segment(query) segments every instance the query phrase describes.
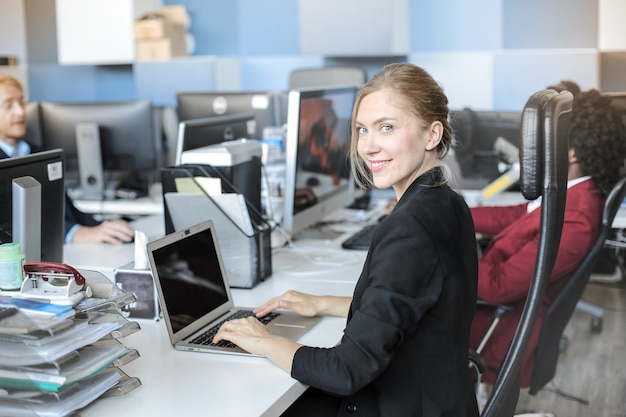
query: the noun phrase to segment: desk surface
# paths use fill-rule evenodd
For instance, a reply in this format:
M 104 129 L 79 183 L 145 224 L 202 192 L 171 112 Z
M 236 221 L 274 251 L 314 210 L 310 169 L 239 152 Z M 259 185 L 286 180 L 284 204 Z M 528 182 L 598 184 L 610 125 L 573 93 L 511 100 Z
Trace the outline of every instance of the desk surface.
M 155 183 L 151 188 L 148 196 L 131 199 L 117 199 L 89 200 L 74 198 L 73 203 L 78 209 L 84 212 L 105 217 L 112 216 L 131 216 L 129 217 L 139 216 L 162 215 L 164 210 L 163 203 L 162 191 L 160 183 Z
M 164 322 L 145 319 L 136 319 L 142 330 L 123 339 L 124 344 L 137 349 L 142 356 L 122 368 L 128 375 L 138 377 L 143 385 L 125 396 L 99 399 L 81 411 L 81 415 L 88 417 L 135 415 L 165 416 L 198 414 L 205 410 L 212 415 L 255 416 L 275 416 L 280 414 L 307 388 L 264 358 L 216 354 L 175 351 L 170 344 Z M 333 240 L 299 241 L 293 248 L 277 250 L 273 258 L 273 275 L 252 290 L 234 289 L 233 294 L 237 305 L 255 306 L 289 289 L 318 294 L 351 295 L 365 258 L 365 252 L 339 250 L 342 238 Z M 98 270 L 111 277 L 115 268 L 127 263 L 133 259 L 134 249 L 132 243 L 121 246 L 97 245 L 65 245 L 65 262 L 81 268 Z M 299 340 L 306 345 L 330 347 L 339 341 L 346 321 L 342 318 L 326 317 Z
M 218 415 L 227 413 L 238 417 L 253 416 L 277 416 L 283 411 L 307 388 L 263 358 L 176 351 L 171 347 L 163 321 L 136 319 L 142 330 L 124 339 L 125 345 L 138 349 L 141 357 L 123 367 L 125 372 L 140 379 L 143 385 L 123 397 L 99 399 L 80 412 L 87 417 L 134 415 L 164 416 L 196 414 L 206 409 L 208 413 Z M 237 305 L 255 306 L 289 289 L 318 294 L 351 295 L 365 258 L 365 252 L 340 250 L 340 243 L 352 232 L 358 229 L 359 225 L 340 225 L 336 231 L 347 233 L 332 240 L 300 240 L 292 248 L 273 251 L 273 276 L 251 290 L 234 289 L 233 294 Z M 132 262 L 135 250 L 131 243 L 122 246 L 100 245 L 66 245 L 64 254 L 66 262 L 79 268 L 99 270 L 112 279 L 114 269 Z M 304 344 L 330 347 L 339 341 L 345 323 L 345 319 L 327 317 L 299 340 Z M 164 234 L 161 216 L 138 220 L 135 227 L 153 237 Z M 616 227 L 626 227 L 626 209 L 622 209 L 616 220 Z M 515 200 L 514 196 L 503 195 L 501 205 Z

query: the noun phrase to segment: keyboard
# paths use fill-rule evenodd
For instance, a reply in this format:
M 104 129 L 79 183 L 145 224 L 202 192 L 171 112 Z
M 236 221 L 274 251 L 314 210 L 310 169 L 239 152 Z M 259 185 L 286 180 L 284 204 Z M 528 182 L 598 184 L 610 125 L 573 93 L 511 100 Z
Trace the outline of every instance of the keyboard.
M 216 346 L 231 348 L 237 347 L 236 345 L 227 340 L 223 340 L 217 343 L 213 343 L 213 338 L 223 323 L 230 320 L 250 317 L 255 315 L 251 310 L 239 310 L 205 331 L 189 342 L 193 344 Z M 271 313 L 263 317 L 257 319 L 264 324 L 267 324 L 280 315 L 280 313 Z
M 346 249 L 355 250 L 368 250 L 375 230 L 378 225 L 378 223 L 365 226 L 347 239 L 342 243 L 342 248 Z

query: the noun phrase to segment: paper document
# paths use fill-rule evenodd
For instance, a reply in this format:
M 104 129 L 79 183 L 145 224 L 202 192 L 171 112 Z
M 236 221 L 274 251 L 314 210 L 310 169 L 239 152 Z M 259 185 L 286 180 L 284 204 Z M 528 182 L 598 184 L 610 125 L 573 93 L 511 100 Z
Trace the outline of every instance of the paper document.
M 209 195 L 222 195 L 221 178 L 198 176 L 193 178 L 186 178 L 184 177 L 175 179 L 175 185 L 178 193 L 189 194 L 204 194 L 202 190 Z

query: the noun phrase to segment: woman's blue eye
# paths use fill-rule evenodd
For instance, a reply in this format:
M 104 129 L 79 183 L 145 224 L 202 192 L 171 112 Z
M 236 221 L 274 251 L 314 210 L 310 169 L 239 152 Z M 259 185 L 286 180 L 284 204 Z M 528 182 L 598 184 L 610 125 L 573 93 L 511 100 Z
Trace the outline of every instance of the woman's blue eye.
M 384 124 L 386 125 L 381 125 L 380 130 L 384 133 L 388 133 L 392 130 L 392 126 L 388 124 Z
M 359 135 L 363 135 L 363 134 L 367 133 L 367 129 L 363 127 L 357 127 L 357 132 Z

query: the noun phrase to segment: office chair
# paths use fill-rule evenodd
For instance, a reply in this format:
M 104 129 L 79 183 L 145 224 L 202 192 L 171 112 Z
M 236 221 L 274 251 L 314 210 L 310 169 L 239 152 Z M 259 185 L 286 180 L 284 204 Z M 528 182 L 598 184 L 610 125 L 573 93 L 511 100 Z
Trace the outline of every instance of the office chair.
M 25 104 L 26 124 L 26 130 L 25 139 L 30 143 L 37 146 L 39 148 L 43 149 L 44 145 L 43 139 L 41 115 L 39 102 L 29 102 Z
M 564 330 L 572 315 L 593 271 L 600 254 L 610 235 L 613 221 L 622 203 L 626 197 L 626 176 L 618 181 L 607 198 L 604 206 L 599 234 L 593 246 L 573 273 L 568 281 L 548 308 L 544 316 L 535 353 L 535 360 L 529 390 L 529 395 L 535 395 L 555 377 L 559 353 L 562 347 Z M 504 305 L 499 307 L 495 314 L 490 329 L 496 325 L 499 318 L 512 308 Z M 569 398 L 587 404 L 587 400 L 556 390 L 556 395 L 565 395 Z M 524 411 L 523 416 L 545 416 L 545 411 L 538 412 Z M 474 354 L 479 358 L 470 356 L 471 361 L 480 362 L 481 343 Z M 481 342 L 485 342 L 489 335 L 489 330 Z
M 367 75 L 365 69 L 358 67 L 322 67 L 318 68 L 308 68 L 296 69 L 291 72 L 289 78 L 289 89 L 314 88 L 332 86 L 350 86 L 361 87 L 367 80 Z
M 535 361 L 528 394 L 535 395 L 555 376 L 559 352 L 561 351 L 564 330 L 577 305 L 602 251 L 611 232 L 613 221 L 622 203 L 626 197 L 626 177 L 622 177 L 614 187 L 607 198 L 604 206 L 599 234 L 593 246 L 573 273 L 568 281 L 548 308 L 544 316 L 535 353 Z M 567 394 L 570 398 L 586 404 L 586 400 Z M 546 412 L 534 412 L 538 416 L 546 416 Z M 498 310 L 502 314 L 506 314 L 507 308 Z M 523 416 L 531 416 L 533 412 L 524 412 Z M 497 323 L 497 313 L 493 323 Z M 556 394 L 563 394 L 558 390 Z M 480 351 L 480 346 L 476 351 Z
M 521 366 L 539 311 L 545 290 L 552 272 L 559 246 L 564 215 L 567 186 L 567 141 L 563 127 L 559 128 L 561 119 L 571 110 L 573 98 L 570 92 L 557 93 L 553 90 L 544 90 L 536 93 L 530 97 L 523 110 L 520 140 L 520 160 L 521 164 L 520 185 L 522 193 L 526 199 L 533 200 L 542 195 L 540 237 L 533 278 L 517 329 L 497 375 L 491 394 L 488 398 L 482 413 L 482 417 L 492 417 L 513 416 L 519 396 Z
M 601 252 L 611 232 L 613 220 L 626 196 L 626 177 L 622 177 L 611 191 L 606 200 L 603 211 L 600 231 L 596 241 L 579 266 L 572 274 L 568 281 L 548 308 L 544 316 L 539 338 L 535 353 L 535 360 L 529 393 L 533 396 L 546 385 L 555 376 L 562 335 L 566 325 L 571 317 L 592 273 Z M 573 398 L 583 402 L 585 400 Z
M 579 300 L 576 306 L 577 310 L 591 315 L 590 327 L 591 333 L 599 333 L 602 331 L 603 323 L 604 309 L 597 305 L 583 300 Z M 617 275 L 613 278 L 619 280 L 624 276 L 623 263 L 623 239 L 621 233 L 616 233 L 607 239 L 607 245 L 610 249 L 610 254 L 609 259 L 617 264 L 618 270 Z

